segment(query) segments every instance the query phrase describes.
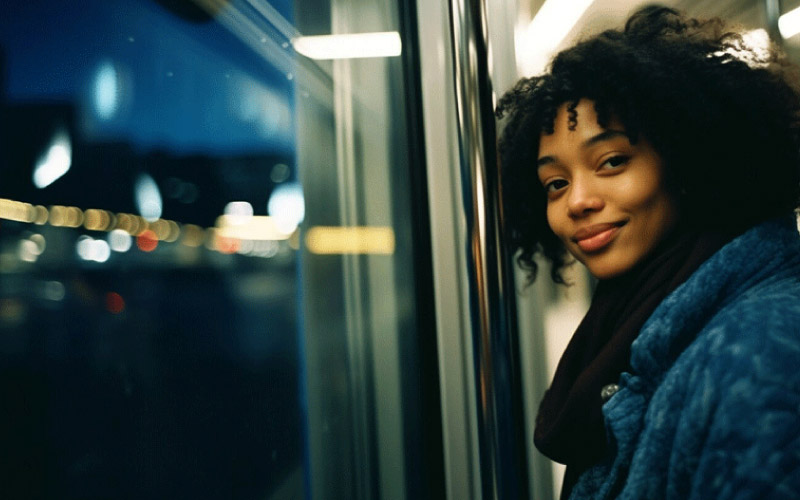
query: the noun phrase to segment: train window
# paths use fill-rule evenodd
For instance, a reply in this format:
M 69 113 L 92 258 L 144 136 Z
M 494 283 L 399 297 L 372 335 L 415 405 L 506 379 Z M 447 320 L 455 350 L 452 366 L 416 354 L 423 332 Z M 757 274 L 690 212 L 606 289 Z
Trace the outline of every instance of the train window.
M 89 0 L 78 4 L 45 0 L 7 4 L 0 20 L 0 401 L 0 449 L 2 490 L 31 498 L 372 498 L 390 490 L 393 497 L 413 496 L 428 484 L 422 407 L 430 392 L 420 381 L 422 335 L 428 327 L 420 314 L 420 246 L 414 231 L 425 209 L 413 203 L 414 141 L 409 135 L 400 11 L 395 1 L 355 2 L 308 0 Z

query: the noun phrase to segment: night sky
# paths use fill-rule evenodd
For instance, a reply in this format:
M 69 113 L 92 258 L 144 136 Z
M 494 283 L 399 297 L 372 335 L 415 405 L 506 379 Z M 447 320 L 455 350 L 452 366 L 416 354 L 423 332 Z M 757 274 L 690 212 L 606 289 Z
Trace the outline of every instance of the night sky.
M 293 83 L 218 22 L 181 17 L 155 0 L 84 0 L 78 4 L 70 2 L 12 2 L 0 20 L 0 49 L 5 55 L 4 88 L 0 93 L 9 104 L 24 102 L 71 102 L 79 110 L 83 133 L 96 140 L 125 142 L 137 150 L 166 149 L 174 153 L 288 153 L 293 147 Z M 104 69 L 116 86 L 114 112 L 107 117 L 98 111 L 95 104 L 99 76 Z M 290 2 L 283 0 L 272 4 L 291 23 Z M 173 0 L 161 0 L 168 4 L 181 4 Z

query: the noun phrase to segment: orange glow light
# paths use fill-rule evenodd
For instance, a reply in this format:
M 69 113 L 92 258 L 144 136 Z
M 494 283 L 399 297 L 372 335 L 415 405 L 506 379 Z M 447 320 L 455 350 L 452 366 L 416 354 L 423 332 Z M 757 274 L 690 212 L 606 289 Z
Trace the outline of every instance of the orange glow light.
M 216 247 L 219 252 L 225 254 L 231 254 L 236 253 L 240 249 L 241 243 L 240 239 L 235 238 L 223 237 L 217 236 L 216 241 Z
M 147 252 L 151 252 L 157 248 L 158 244 L 158 239 L 156 235 L 152 230 L 146 230 L 136 237 L 137 247 L 142 251 Z

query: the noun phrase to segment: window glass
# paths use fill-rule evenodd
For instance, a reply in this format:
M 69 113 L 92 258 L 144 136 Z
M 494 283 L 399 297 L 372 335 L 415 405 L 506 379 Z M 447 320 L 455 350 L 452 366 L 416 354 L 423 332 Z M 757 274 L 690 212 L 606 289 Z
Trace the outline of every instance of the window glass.
M 421 404 L 436 388 L 421 388 L 420 367 L 417 270 L 410 139 L 408 135 L 398 6 L 393 3 L 269 0 L 88 0 L 79 4 L 45 0 L 6 5 L 0 18 L 0 395 L 4 408 L 0 420 L 3 490 L 32 498 L 365 498 L 413 496 L 429 482 Z M 356 40 L 356 53 L 347 53 L 348 39 L 313 39 L 308 35 L 348 35 L 378 32 L 378 38 Z M 345 48 L 344 54 L 317 54 L 319 49 Z

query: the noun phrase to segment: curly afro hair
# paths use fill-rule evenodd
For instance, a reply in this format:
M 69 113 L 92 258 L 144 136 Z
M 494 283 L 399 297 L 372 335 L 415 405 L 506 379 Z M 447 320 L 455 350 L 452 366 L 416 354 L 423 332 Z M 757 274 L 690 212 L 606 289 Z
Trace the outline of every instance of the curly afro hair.
M 677 186 L 681 195 L 681 225 L 701 230 L 708 228 L 737 234 L 766 219 L 790 212 L 797 206 L 800 192 L 800 91 L 797 69 L 777 47 L 755 48 L 748 45 L 742 35 L 717 18 L 702 20 L 689 18 L 675 10 L 660 6 L 647 6 L 632 13 L 622 30 L 609 30 L 585 40 L 557 54 L 544 75 L 522 79 L 498 101 L 497 117 L 506 119 L 499 143 L 504 209 L 511 246 L 531 282 L 537 274 L 536 254 L 541 252 L 552 264 L 551 275 L 555 282 L 564 283 L 561 272 L 567 258 L 563 245 L 549 228 L 546 218 L 546 195 L 537 177 L 537 159 L 540 135 L 553 133 L 553 123 L 559 108 L 566 103 L 571 127 L 577 123 L 576 107 L 581 98 L 595 102 L 599 125 L 606 127 L 612 118 L 619 120 L 632 140 L 644 136 L 661 156 L 671 185 Z

